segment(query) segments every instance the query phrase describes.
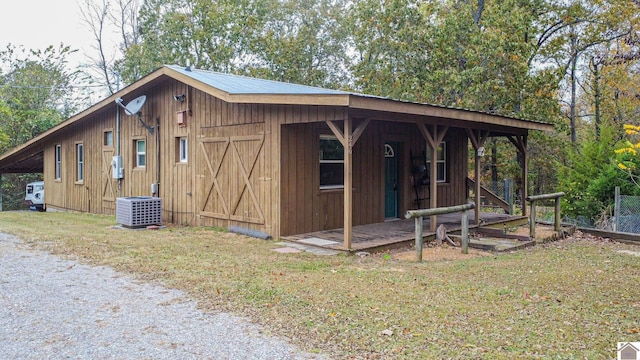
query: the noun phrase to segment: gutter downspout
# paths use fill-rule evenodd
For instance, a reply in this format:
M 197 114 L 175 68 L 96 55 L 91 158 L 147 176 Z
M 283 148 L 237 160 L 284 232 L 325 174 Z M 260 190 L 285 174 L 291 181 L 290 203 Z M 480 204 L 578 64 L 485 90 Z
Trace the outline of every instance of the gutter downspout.
M 160 153 L 161 155 L 160 146 L 160 117 L 156 117 L 156 155 L 157 153 L 156 162 L 156 196 L 160 198 L 160 176 L 161 170 Z
M 120 131 L 121 133 L 120 127 L 121 123 L 120 114 L 120 108 L 121 107 L 117 106 L 116 121 L 116 156 L 121 157 L 121 146 Z M 122 178 L 118 175 L 117 197 L 121 197 L 122 187 Z M 117 71 L 115 72 L 116 78 L 116 92 L 120 91 L 120 75 Z M 119 168 L 114 170 L 119 171 Z

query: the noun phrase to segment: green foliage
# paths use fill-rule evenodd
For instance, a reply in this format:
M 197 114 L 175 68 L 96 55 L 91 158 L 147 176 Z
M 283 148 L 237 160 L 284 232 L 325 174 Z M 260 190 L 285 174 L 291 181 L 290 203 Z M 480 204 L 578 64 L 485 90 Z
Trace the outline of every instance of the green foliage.
M 0 68 L 7 69 L 0 76 L 0 134 L 0 146 L 3 142 L 7 147 L 0 148 L 2 152 L 21 144 L 53 126 L 72 114 L 76 111 L 75 103 L 70 100 L 73 94 L 72 83 L 78 74 L 69 72 L 66 67 L 66 57 L 73 52 L 69 48 L 62 45 L 58 48 L 49 47 L 44 50 L 32 50 L 28 51 L 9 45 L 6 49 L 0 52 Z
M 357 1 L 350 11 L 347 22 L 356 53 L 351 68 L 354 78 L 354 85 L 360 91 L 371 94 L 412 101 L 422 101 L 422 89 L 427 83 L 429 48 L 427 33 L 430 28 L 426 17 L 421 14 L 414 0 L 396 0 L 392 1 Z
M 568 164 L 560 169 L 560 179 L 559 190 L 567 193 L 563 200 L 563 211 L 574 217 L 582 215 L 594 220 L 606 209 L 613 206 L 614 202 L 615 187 L 619 185 L 622 194 L 631 195 L 640 195 L 640 189 L 630 182 L 627 174 L 620 169 L 615 161 L 616 155 L 612 144 L 616 143 L 616 130 L 610 127 L 603 127 L 600 139 L 596 141 L 588 141 L 579 149 L 572 151 Z
M 78 74 L 67 69 L 67 58 L 73 51 L 63 45 L 56 48 L 51 46 L 43 50 L 27 50 L 10 45 L 0 52 L 0 119 L 0 153 L 3 153 L 27 141 L 62 121 L 76 111 L 76 103 L 72 98 L 74 93 L 72 85 Z M 24 208 L 24 192 L 26 183 L 41 179 L 41 174 L 2 174 L 3 210 L 11 210 Z
M 214 1 L 192 0 L 147 0 L 142 4 L 139 15 L 141 42 L 126 49 L 125 56 L 117 65 L 125 81 L 131 82 L 165 64 L 190 64 L 198 68 L 231 73 L 241 73 L 264 78 L 318 86 L 337 87 L 345 83 L 347 56 L 344 27 L 342 21 L 346 1 L 278 0 L 220 0 Z
M 346 35 L 345 28 L 341 21 L 345 8 L 345 1 L 321 0 L 286 0 L 284 1 L 269 1 L 270 8 L 265 9 L 263 29 L 250 38 L 249 48 L 255 59 L 242 70 L 252 76 L 315 86 L 336 88 L 345 82 L 346 73 L 344 67 L 347 60 L 347 48 L 344 39 Z

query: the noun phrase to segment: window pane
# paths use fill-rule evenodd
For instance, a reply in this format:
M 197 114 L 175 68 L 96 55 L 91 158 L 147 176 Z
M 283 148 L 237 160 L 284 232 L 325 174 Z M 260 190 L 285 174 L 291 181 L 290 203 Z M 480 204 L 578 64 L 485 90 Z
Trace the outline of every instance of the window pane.
M 137 141 L 137 152 L 140 153 L 144 153 L 146 150 L 146 144 L 144 140 L 141 140 Z
M 108 131 L 104 132 L 104 146 L 113 146 L 113 132 L 111 131 Z
M 81 162 L 83 161 L 83 146 L 84 145 L 80 144 L 78 146 L 78 161 Z
M 437 172 L 436 176 L 438 182 L 447 182 L 446 171 L 446 143 L 442 142 L 438 147 L 437 158 L 437 164 L 436 162 Z M 431 149 L 428 144 L 426 147 L 426 153 L 427 157 L 426 159 L 427 167 L 430 168 L 431 160 Z
M 180 161 L 185 162 L 187 159 L 187 139 L 185 138 L 180 138 L 179 144 L 180 146 L 180 152 L 179 150 L 180 156 Z
M 445 144 L 443 143 L 441 144 L 440 144 L 438 148 L 437 159 L 440 160 L 445 160 L 445 153 L 444 148 L 445 150 Z
M 60 145 L 56 145 L 55 150 L 55 179 L 60 179 L 61 177 L 61 147 Z
M 437 158 L 437 160 L 444 160 L 445 158 L 445 143 L 441 143 L 438 147 Z M 428 144 L 426 148 L 427 161 L 430 161 L 431 157 L 431 148 Z
M 320 186 L 338 186 L 344 184 L 344 165 L 341 161 L 340 163 L 320 163 Z
M 325 138 L 320 138 L 320 160 L 344 160 L 344 150 L 342 145 L 337 139 Z
M 137 166 L 142 167 L 146 166 L 146 155 L 142 154 L 139 154 L 138 157 Z
M 437 165 L 437 181 L 443 182 L 446 181 L 445 166 L 445 164 L 443 163 L 438 162 Z

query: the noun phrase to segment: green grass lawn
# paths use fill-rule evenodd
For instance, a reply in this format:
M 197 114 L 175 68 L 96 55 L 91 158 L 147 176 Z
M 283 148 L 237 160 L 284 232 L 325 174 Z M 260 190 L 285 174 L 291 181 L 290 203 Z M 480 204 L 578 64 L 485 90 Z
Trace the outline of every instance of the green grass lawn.
M 14 234 L 36 247 L 88 263 L 107 265 L 141 279 L 161 282 L 167 286 L 184 290 L 194 298 L 205 311 L 229 311 L 246 316 L 262 324 L 269 333 L 286 336 L 307 351 L 325 353 L 335 358 L 402 359 L 433 358 L 514 359 L 533 358 L 556 359 L 592 359 L 615 358 L 617 341 L 640 341 L 640 257 L 617 252 L 623 250 L 640 252 L 640 247 L 574 238 L 511 253 L 463 260 L 416 263 L 396 260 L 392 257 L 380 255 L 362 258 L 348 255 L 328 256 L 275 253 L 275 242 L 249 238 L 208 228 L 171 227 L 157 231 L 114 229 L 115 217 L 70 213 L 1 212 L 0 231 Z

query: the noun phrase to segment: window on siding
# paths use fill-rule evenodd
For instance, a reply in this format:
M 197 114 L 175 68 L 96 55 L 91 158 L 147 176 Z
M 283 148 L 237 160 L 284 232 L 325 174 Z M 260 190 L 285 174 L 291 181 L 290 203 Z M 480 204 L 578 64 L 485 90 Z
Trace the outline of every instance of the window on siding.
M 136 156 L 136 167 L 145 167 L 146 165 L 146 141 L 144 140 L 136 140 L 135 142 Z
M 437 160 L 436 164 L 437 170 L 437 182 L 447 182 L 446 172 L 447 174 L 446 163 L 446 143 L 442 142 L 438 147 L 437 152 Z M 427 168 L 430 169 L 431 163 L 431 148 L 427 143 L 427 152 L 426 150 L 427 158 Z
M 104 134 L 103 145 L 107 147 L 113 147 L 113 131 L 109 130 L 105 131 L 104 130 Z
M 78 143 L 77 145 L 76 143 L 76 150 L 77 172 L 77 176 L 76 181 L 79 182 L 83 182 L 84 168 L 83 143 Z
M 320 189 L 344 188 L 344 149 L 341 143 L 335 136 L 325 135 L 320 135 L 320 142 L 319 156 L 320 160 Z
M 187 138 L 185 137 L 180 137 L 177 142 L 178 148 L 178 156 L 179 162 L 184 163 L 186 163 L 188 159 L 188 149 Z
M 55 179 L 60 181 L 61 177 L 61 145 L 55 145 Z

